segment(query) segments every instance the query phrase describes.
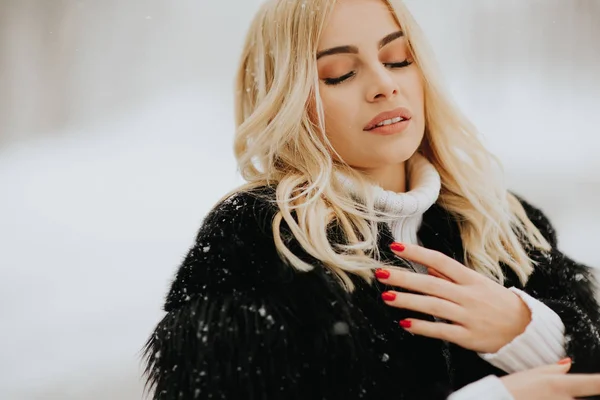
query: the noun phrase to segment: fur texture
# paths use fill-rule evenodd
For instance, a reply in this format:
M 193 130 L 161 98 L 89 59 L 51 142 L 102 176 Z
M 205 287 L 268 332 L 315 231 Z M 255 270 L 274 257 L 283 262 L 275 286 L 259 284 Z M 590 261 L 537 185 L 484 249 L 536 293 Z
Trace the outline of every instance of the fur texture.
M 273 189 L 265 188 L 253 192 L 236 194 L 217 206 L 206 218 L 193 245 L 179 268 L 165 302 L 165 314 L 145 346 L 146 376 L 154 399 L 246 399 L 250 400 L 363 399 L 393 398 L 399 400 L 444 399 L 453 391 L 490 374 L 501 376 L 506 374 L 489 364 L 472 351 L 437 340 L 410 334 L 397 325 L 400 320 L 409 317 L 433 320 L 430 316 L 384 306 L 380 294 L 389 288 L 376 281 L 370 286 L 361 279 L 354 279 L 357 286 L 353 293 L 345 292 L 334 277 L 319 262 L 303 252 L 288 231 L 286 236 L 293 250 L 316 266 L 312 272 L 299 273 L 281 261 L 273 244 L 271 222 L 276 210 Z M 541 211 L 523 201 L 528 215 L 552 244 L 554 250 L 546 254 L 531 250 L 531 256 L 540 263 L 524 288 L 508 268 L 505 286 L 517 286 L 542 301 L 560 315 L 566 327 L 567 353 L 574 361 L 572 372 L 600 372 L 600 308 L 594 298 L 594 282 L 590 268 L 575 262 L 558 251 L 555 230 Z M 440 251 L 462 262 L 463 249 L 457 225 L 437 203 L 425 213 L 419 236 L 424 246 Z M 393 239 L 386 224 L 380 225 L 380 247 L 383 259 L 403 265 L 388 249 Z M 333 228 L 331 240 L 342 240 Z

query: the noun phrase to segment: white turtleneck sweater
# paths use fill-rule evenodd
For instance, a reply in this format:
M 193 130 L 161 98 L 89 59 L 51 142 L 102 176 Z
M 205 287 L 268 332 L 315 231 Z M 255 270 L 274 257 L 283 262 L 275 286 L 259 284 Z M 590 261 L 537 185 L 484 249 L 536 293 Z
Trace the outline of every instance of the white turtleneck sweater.
M 521 371 L 557 362 L 565 356 L 564 335 L 565 327 L 559 316 L 547 306 L 519 289 L 512 287 L 508 289 L 518 295 L 527 305 L 531 311 L 532 319 L 524 332 L 495 353 L 479 353 L 479 356 L 498 368 L 510 373 Z M 397 216 L 388 223 L 396 242 L 420 244 L 417 235 L 424 214 L 438 199 L 441 187 L 440 175 L 434 167 L 422 154 L 417 153 L 407 162 L 407 174 L 409 190 L 405 193 L 397 193 L 385 190 L 378 186 L 373 186 L 376 209 Z M 447 400 L 472 400 L 484 398 L 490 400 L 515 400 L 497 376 L 491 375 L 465 387 L 451 395 Z M 349 192 L 353 193 L 354 186 L 351 180 L 345 177 L 340 177 L 340 181 Z M 419 273 L 427 273 L 426 267 L 413 262 L 412 264 Z

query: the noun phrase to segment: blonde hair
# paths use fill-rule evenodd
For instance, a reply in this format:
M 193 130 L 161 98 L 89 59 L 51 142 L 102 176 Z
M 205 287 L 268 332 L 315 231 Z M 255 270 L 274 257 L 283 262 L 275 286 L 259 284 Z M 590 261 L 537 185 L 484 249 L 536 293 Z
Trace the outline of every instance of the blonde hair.
M 370 282 L 373 268 L 382 267 L 377 246 L 378 222 L 391 218 L 375 210 L 366 179 L 344 163 L 334 161 L 335 151 L 325 136 L 323 106 L 320 100 L 316 56 L 320 34 L 335 4 L 335 0 L 267 0 L 255 16 L 246 38 L 236 81 L 236 134 L 234 148 L 240 171 L 247 184 L 235 190 L 242 191 L 265 185 L 275 185 L 278 210 L 272 223 L 275 245 L 282 258 L 297 270 L 308 271 L 314 267 L 288 250 L 279 231 L 284 220 L 295 238 L 307 253 L 319 260 L 338 277 L 347 290 L 352 291 L 354 286 L 349 274 L 355 274 Z M 524 284 L 535 266 L 523 246 L 523 238 L 539 249 L 549 249 L 549 244 L 528 218 L 519 201 L 508 192 L 499 176 L 500 163 L 481 143 L 476 129 L 460 112 L 443 89 L 434 58 L 421 30 L 401 0 L 388 0 L 387 5 L 404 32 L 415 61 L 424 77 L 426 121 L 425 135 L 420 150 L 440 173 L 442 186 L 438 202 L 458 222 L 464 249 L 464 259 L 467 266 L 500 282 L 505 278 L 499 263 L 506 263 Z M 335 177 L 338 171 L 358 182 L 359 201 L 348 195 Z M 332 243 L 327 229 L 332 221 L 340 226 L 346 238 L 345 243 Z

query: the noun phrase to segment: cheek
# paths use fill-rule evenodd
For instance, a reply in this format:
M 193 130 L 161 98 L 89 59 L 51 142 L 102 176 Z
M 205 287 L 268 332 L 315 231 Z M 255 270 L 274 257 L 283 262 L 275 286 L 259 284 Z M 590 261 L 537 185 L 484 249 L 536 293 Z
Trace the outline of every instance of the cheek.
M 334 137 L 344 132 L 353 126 L 353 116 L 356 116 L 357 105 L 352 102 L 352 95 L 343 95 L 343 90 L 338 91 L 330 91 L 321 95 L 325 116 L 326 129 L 328 136 Z
M 413 75 L 405 82 L 405 86 L 407 95 L 410 100 L 413 112 L 420 114 L 419 116 L 422 116 L 424 109 L 424 87 L 423 80 L 421 74 L 416 70 Z
M 352 165 L 355 158 L 355 154 L 357 150 L 355 147 L 356 140 L 350 140 L 356 134 L 353 126 L 358 124 L 356 122 L 357 110 L 360 105 L 354 100 L 356 96 L 349 93 L 344 94 L 343 88 L 333 88 L 326 87 L 321 93 L 321 98 L 323 105 L 325 120 L 326 135 L 334 149 L 333 158 L 337 159 L 338 155 L 347 162 Z

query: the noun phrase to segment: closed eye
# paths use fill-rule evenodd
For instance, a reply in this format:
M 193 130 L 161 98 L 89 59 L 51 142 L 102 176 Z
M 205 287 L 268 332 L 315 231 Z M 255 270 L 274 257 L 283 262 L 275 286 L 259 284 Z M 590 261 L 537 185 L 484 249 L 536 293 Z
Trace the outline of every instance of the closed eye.
M 398 63 L 385 63 L 383 64 L 387 67 L 394 68 L 401 68 L 406 67 L 412 64 L 414 62 L 407 59 L 403 61 Z
M 327 78 L 323 80 L 326 85 L 335 85 L 339 84 L 355 75 L 355 71 L 352 71 L 340 77 L 336 78 Z
M 337 78 L 327 78 L 322 81 L 327 85 L 336 85 L 341 83 L 349 79 L 355 75 L 354 70 L 342 76 Z M 383 65 L 386 67 L 395 69 L 398 68 L 403 68 L 409 66 L 414 62 L 407 59 L 403 61 L 398 63 L 384 63 Z

